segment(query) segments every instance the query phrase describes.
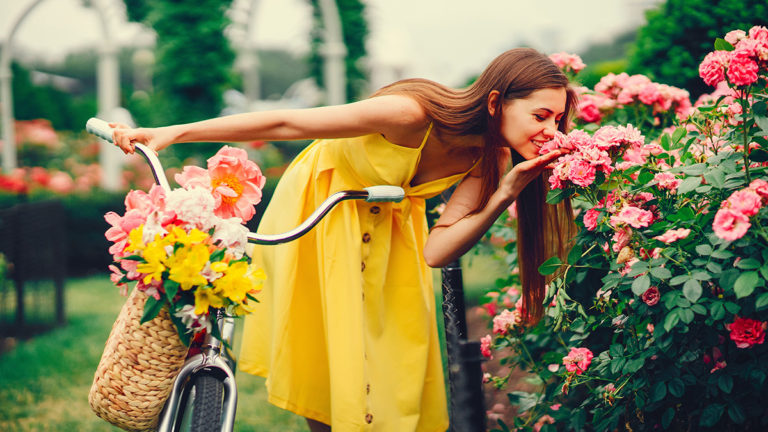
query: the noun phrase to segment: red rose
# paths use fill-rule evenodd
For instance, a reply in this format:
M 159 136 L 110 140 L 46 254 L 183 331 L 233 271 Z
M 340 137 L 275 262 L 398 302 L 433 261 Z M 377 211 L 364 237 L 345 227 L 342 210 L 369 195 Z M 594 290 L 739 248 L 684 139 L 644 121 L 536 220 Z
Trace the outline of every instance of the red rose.
M 764 342 L 766 328 L 768 327 L 768 323 L 746 318 L 741 318 L 737 316 L 732 324 L 726 324 L 726 329 L 730 331 L 730 339 L 733 340 L 738 348 L 749 348 L 753 346 Z
M 648 306 L 652 306 L 658 303 L 660 299 L 660 292 L 656 286 L 651 286 L 642 294 L 641 298 Z

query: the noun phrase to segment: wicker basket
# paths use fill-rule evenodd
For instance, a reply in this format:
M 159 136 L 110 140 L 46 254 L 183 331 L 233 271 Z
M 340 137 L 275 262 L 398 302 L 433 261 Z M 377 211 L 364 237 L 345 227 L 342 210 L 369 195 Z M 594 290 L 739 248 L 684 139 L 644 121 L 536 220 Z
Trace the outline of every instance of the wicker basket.
M 120 313 L 113 327 L 97 369 L 89 395 L 89 403 L 98 416 L 118 427 L 130 431 L 146 431 L 156 429 L 160 413 L 171 391 L 174 380 L 184 363 L 188 348 L 180 341 L 177 331 L 170 318 L 167 307 L 163 308 L 156 318 L 144 324 L 139 325 L 147 295 L 135 288 Z

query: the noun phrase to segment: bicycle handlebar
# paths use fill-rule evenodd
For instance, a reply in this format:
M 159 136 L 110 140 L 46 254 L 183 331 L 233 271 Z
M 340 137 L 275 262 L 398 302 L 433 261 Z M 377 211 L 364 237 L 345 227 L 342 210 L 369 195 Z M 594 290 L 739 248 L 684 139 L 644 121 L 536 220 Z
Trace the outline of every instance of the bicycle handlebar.
M 248 233 L 248 241 L 255 244 L 270 245 L 288 242 L 302 236 L 314 227 L 334 206 L 342 201 L 355 199 L 370 202 L 398 202 L 404 199 L 405 193 L 401 187 L 386 185 L 369 186 L 361 190 L 350 190 L 337 192 L 328 198 L 303 222 L 297 227 L 285 233 L 272 235 L 266 234 Z M 140 143 L 135 143 L 135 149 L 147 162 L 151 170 L 156 183 L 169 193 L 171 188 L 161 164 L 155 152 Z M 86 131 L 109 142 L 113 142 L 113 130 L 106 121 L 96 118 L 90 118 L 86 124 Z

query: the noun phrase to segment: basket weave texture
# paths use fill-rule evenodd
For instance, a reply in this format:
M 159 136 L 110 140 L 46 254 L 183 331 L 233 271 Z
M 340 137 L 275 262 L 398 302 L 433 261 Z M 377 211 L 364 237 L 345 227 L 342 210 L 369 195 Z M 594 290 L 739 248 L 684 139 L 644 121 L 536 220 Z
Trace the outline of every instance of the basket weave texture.
M 130 431 L 144 431 L 155 430 L 163 406 L 171 391 L 174 380 L 184 363 L 188 349 L 180 340 L 176 328 L 170 318 L 167 307 L 163 307 L 157 317 L 146 323 L 140 324 L 147 295 L 135 288 L 122 309 L 112 329 L 97 369 L 89 395 L 89 403 L 98 416 L 118 427 Z

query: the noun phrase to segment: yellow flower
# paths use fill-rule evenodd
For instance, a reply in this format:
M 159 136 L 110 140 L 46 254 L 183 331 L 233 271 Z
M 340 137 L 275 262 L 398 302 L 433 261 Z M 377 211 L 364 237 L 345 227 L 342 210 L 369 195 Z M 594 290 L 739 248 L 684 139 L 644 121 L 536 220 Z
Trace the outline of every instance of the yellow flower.
M 262 275 L 264 271 L 259 271 L 253 272 L 247 262 L 243 261 L 239 261 L 230 265 L 223 276 L 214 282 L 214 286 L 221 291 L 224 296 L 237 303 L 242 303 L 246 298 L 246 294 L 251 293 L 262 283 L 263 279 Z
M 209 307 L 219 308 L 224 306 L 224 302 L 222 298 L 218 296 L 215 290 L 205 287 L 195 290 L 195 314 L 200 315 L 207 313 Z
M 188 233 L 183 229 L 177 226 L 174 226 L 168 235 L 169 240 L 171 244 L 180 243 L 185 246 L 201 243 L 210 237 L 207 233 L 194 228 Z
M 139 251 L 146 247 L 143 241 L 143 229 L 144 225 L 142 224 L 135 228 L 130 231 L 128 238 L 128 243 L 125 249 L 127 251 Z
M 167 258 L 165 247 L 166 245 L 164 239 L 159 236 L 156 236 L 155 240 L 146 245 L 142 253 L 142 257 L 145 259 L 146 263 L 140 263 L 137 267 L 137 271 L 145 275 L 143 280 L 145 284 L 149 284 L 154 280 L 161 281 L 163 272 L 166 270 L 165 262 Z
M 187 246 L 177 249 L 173 256 L 168 260 L 169 274 L 169 279 L 173 281 L 178 282 L 183 290 L 188 290 L 196 286 L 202 286 L 207 284 L 206 278 L 201 274 L 210 256 L 207 246 L 199 243 L 192 246 Z

